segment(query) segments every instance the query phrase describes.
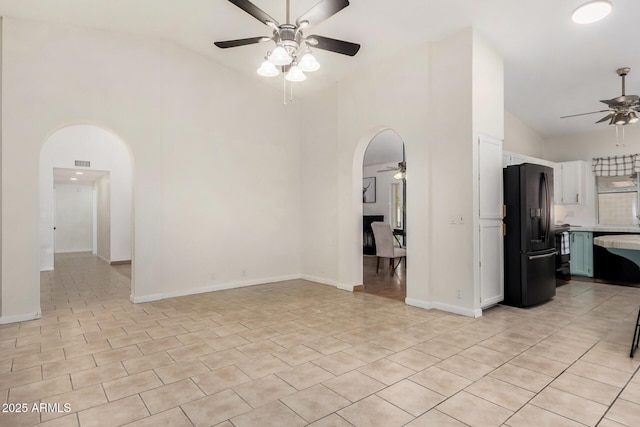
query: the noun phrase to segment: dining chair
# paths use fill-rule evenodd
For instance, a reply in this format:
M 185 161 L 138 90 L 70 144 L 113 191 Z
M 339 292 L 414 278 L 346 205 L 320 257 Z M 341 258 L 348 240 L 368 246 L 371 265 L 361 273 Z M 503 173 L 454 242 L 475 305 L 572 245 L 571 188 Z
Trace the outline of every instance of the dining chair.
M 397 241 L 394 237 L 390 225 L 384 222 L 372 222 L 371 225 L 373 231 L 376 250 L 377 262 L 376 275 L 379 271 L 380 258 L 388 258 L 392 273 L 396 270 L 403 258 L 406 257 L 406 249 L 395 245 Z M 398 257 L 399 259 L 398 263 L 394 266 L 394 262 Z

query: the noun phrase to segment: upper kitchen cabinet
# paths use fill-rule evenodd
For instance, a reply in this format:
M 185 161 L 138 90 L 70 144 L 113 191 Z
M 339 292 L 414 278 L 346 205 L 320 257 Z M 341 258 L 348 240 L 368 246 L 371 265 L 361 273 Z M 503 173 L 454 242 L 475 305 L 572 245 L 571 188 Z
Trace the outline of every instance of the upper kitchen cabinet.
M 556 204 L 584 204 L 586 196 L 586 178 L 587 162 L 583 161 L 571 161 L 567 162 L 556 163 L 554 167 L 554 196 Z

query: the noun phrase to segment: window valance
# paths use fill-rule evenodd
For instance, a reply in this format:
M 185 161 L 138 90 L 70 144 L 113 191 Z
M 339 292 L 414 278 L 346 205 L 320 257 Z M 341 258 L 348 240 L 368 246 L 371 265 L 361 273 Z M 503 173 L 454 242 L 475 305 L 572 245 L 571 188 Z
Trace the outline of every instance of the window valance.
M 640 172 L 640 154 L 635 154 L 629 155 L 597 158 L 593 158 L 592 169 L 596 176 L 622 176 L 629 175 Z

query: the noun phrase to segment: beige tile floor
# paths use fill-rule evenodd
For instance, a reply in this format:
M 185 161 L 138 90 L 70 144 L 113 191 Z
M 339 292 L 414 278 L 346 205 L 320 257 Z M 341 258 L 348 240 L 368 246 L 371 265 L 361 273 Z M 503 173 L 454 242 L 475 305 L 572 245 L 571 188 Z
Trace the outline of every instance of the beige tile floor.
M 56 255 L 56 271 L 42 274 L 42 319 L 0 326 L 0 399 L 6 412 L 0 412 L 0 426 L 109 426 L 124 425 L 147 426 L 419 426 L 640 426 L 640 360 L 629 359 L 628 351 L 640 297 L 640 289 L 574 281 L 560 288 L 554 301 L 528 310 L 499 306 L 486 311 L 484 317 L 476 319 L 410 307 L 397 301 L 361 293 L 350 293 L 304 281 L 292 281 L 133 305 L 129 300 L 129 277 L 88 254 Z M 9 403 L 26 405 L 26 412 L 17 413 Z M 32 404 L 51 404 L 34 412 Z

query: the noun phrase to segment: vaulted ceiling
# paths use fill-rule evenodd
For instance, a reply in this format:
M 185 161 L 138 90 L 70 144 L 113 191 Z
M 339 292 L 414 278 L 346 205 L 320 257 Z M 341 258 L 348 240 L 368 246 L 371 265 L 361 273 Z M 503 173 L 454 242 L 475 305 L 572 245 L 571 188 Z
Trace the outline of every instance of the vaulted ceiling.
M 559 119 L 563 115 L 602 110 L 605 105 L 597 101 L 620 95 L 620 80 L 614 70 L 626 66 L 633 68 L 627 80 L 627 94 L 640 94 L 640 58 L 634 45 L 640 13 L 640 0 L 613 0 L 614 10 L 605 20 L 589 25 L 576 25 L 570 19 L 572 11 L 587 0 L 409 0 L 392 2 L 387 0 L 351 0 L 350 6 L 307 32 L 355 42 L 362 45 L 360 52 L 353 58 L 322 51 L 315 52 L 323 67 L 303 83 L 305 90 L 320 90 L 347 75 L 402 50 L 444 37 L 472 25 L 505 59 L 505 107 L 545 136 L 603 129 L 607 124 L 593 124 L 601 115 Z M 159 38 L 178 44 L 256 79 L 263 79 L 254 72 L 270 46 L 260 44 L 223 50 L 214 46 L 213 41 L 270 35 L 271 30 L 226 0 L 0 0 L 0 15 L 76 25 Z M 285 0 L 253 0 L 254 4 L 282 23 L 285 22 Z M 292 21 L 320 0 L 291 0 Z

